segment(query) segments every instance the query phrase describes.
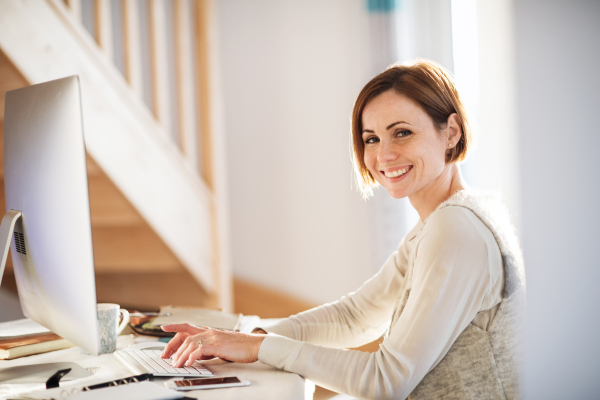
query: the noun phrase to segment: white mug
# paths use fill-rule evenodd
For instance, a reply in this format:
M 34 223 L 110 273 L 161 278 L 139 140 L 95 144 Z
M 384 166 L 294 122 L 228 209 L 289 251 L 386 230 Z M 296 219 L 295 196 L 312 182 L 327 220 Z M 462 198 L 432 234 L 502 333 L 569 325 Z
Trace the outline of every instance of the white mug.
M 123 331 L 129 321 L 129 313 L 126 309 L 121 309 L 118 304 L 106 303 L 100 303 L 97 305 L 100 334 L 100 354 L 104 354 L 113 353 L 116 349 L 118 335 Z M 117 324 L 121 313 L 123 317 L 121 324 Z

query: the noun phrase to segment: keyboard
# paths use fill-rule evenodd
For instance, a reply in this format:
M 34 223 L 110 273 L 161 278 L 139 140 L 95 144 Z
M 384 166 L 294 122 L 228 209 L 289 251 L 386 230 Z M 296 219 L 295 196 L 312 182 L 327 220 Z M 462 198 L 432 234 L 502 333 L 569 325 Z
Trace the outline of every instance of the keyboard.
M 163 350 L 151 349 L 126 349 L 118 350 L 114 353 L 116 358 L 133 373 L 137 375 L 146 373 L 150 373 L 156 376 L 187 377 L 213 377 L 213 373 L 202 365 L 197 363 L 193 366 L 180 368 L 175 368 L 171 366 L 172 359 L 162 359 L 160 356 Z

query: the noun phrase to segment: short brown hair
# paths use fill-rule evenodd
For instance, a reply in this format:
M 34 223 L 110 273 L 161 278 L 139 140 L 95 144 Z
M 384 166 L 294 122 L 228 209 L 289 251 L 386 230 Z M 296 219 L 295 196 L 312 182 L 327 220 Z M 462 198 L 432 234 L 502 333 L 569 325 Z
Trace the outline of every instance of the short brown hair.
M 438 64 L 428 60 L 417 60 L 410 63 L 390 65 L 387 70 L 371 79 L 360 92 L 355 102 L 352 114 L 352 145 L 355 167 L 361 190 L 365 196 L 371 194 L 376 182 L 364 163 L 364 143 L 362 137 L 362 114 L 367 103 L 380 94 L 389 90 L 393 90 L 409 98 L 419 104 L 432 120 L 436 129 L 440 130 L 444 128 L 450 115 L 455 113 L 459 116 L 462 135 L 457 145 L 453 147 L 446 161 L 447 163 L 463 161 L 474 138 L 465 107 L 459 95 L 451 73 Z

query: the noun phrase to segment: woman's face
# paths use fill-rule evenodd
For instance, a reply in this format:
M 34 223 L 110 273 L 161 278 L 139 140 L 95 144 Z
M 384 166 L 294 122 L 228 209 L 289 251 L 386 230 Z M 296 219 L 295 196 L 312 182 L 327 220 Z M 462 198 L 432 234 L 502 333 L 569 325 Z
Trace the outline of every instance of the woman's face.
M 450 139 L 442 132 L 437 131 L 432 120 L 416 102 L 390 89 L 372 99 L 364 108 L 362 116 L 364 152 L 364 162 L 374 179 L 385 188 L 393 198 L 403 198 L 420 192 L 427 193 L 429 189 L 435 190 L 436 180 L 442 176 L 445 170 L 449 168 L 446 164 L 446 153 Z

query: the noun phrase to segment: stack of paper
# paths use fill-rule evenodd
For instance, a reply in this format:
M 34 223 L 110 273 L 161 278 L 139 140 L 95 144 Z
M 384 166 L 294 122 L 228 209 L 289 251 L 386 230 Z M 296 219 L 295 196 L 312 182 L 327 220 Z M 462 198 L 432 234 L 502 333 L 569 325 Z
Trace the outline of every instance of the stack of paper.
M 152 326 L 157 326 L 169 324 L 173 324 L 188 323 L 197 326 L 203 326 L 228 330 L 235 330 L 239 329 L 241 314 L 227 313 L 216 310 L 199 308 L 176 307 L 170 306 L 163 306 L 160 310 L 160 314 L 168 314 L 168 316 L 164 315 L 158 317 L 152 322 Z

